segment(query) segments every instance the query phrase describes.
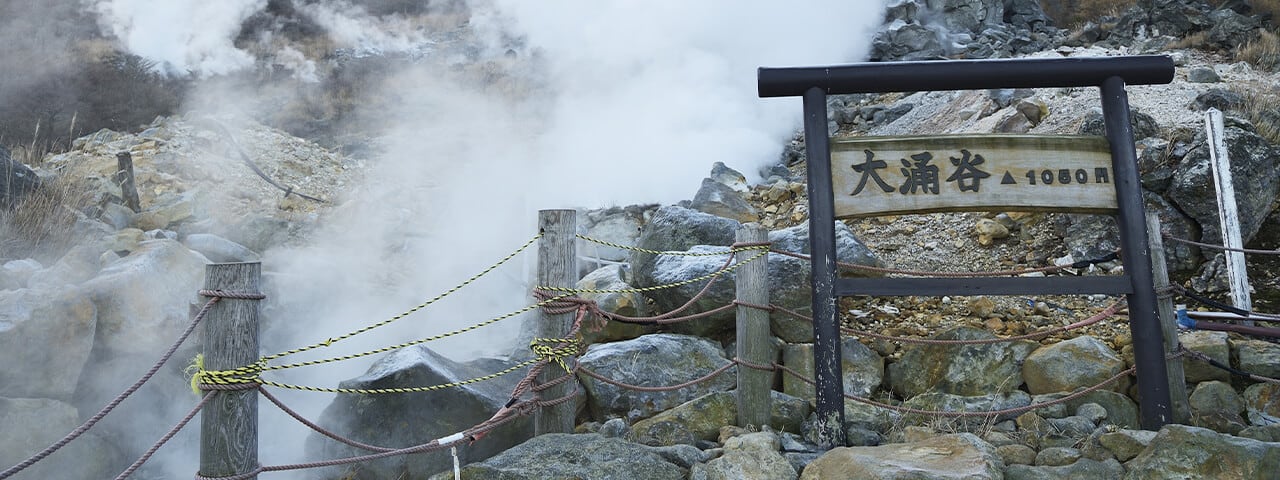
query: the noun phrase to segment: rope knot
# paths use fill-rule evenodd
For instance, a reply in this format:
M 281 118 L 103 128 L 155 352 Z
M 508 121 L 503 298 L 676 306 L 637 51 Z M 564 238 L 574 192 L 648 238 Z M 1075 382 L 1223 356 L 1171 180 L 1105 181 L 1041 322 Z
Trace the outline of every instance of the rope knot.
M 550 363 L 554 362 L 564 369 L 566 373 L 571 373 L 571 369 L 567 365 L 564 359 L 578 355 L 581 351 L 581 342 L 575 338 L 534 338 L 530 343 L 530 348 L 538 360 L 546 363 Z
M 205 370 L 203 354 L 198 354 L 193 360 L 192 364 L 184 370 L 191 375 L 190 383 L 193 392 L 199 394 L 199 390 L 244 390 L 256 388 L 261 382 L 259 375 L 266 367 L 265 361 L 260 360 L 250 365 L 227 370 Z

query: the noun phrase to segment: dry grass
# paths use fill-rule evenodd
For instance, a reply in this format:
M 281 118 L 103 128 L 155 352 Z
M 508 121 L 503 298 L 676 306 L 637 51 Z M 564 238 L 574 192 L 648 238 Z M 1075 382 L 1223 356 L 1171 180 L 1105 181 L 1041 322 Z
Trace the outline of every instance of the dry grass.
M 1095 21 L 1104 16 L 1119 16 L 1123 11 L 1136 4 L 1138 0 L 1042 0 L 1041 5 L 1045 12 L 1055 23 L 1059 27 L 1075 30 L 1081 27 L 1089 21 Z
M 1275 25 L 1280 25 L 1280 11 L 1280 0 L 1249 0 L 1247 2 L 1256 14 L 1263 15 L 1270 15 L 1272 23 Z
M 1253 87 L 1241 92 L 1245 99 L 1242 111 L 1248 120 L 1253 123 L 1257 130 L 1258 134 L 1273 144 L 1280 144 L 1280 91 L 1275 88 Z
M 94 201 L 90 194 L 91 188 L 85 176 L 70 172 L 66 172 L 58 176 L 46 179 L 39 188 L 31 192 L 10 209 L 0 209 L 0 259 L 34 258 L 47 264 L 61 257 L 77 242 L 75 234 L 77 221 L 82 216 L 78 210 L 91 205 Z M 14 159 L 21 159 L 17 151 Z
M 1259 30 L 1256 36 L 1245 45 L 1239 49 L 1235 55 L 1235 60 L 1247 62 L 1261 69 L 1272 71 L 1280 70 L 1280 36 L 1275 32 L 1263 30 Z
M 1209 43 L 1208 39 L 1209 35 L 1209 31 L 1200 31 L 1186 36 L 1169 46 L 1168 49 L 1203 49 L 1207 47 Z

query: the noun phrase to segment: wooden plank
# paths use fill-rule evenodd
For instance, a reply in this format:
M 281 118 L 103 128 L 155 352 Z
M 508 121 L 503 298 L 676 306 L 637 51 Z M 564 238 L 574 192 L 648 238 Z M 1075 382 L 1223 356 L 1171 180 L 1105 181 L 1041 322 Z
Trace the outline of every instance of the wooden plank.
M 1063 295 L 1086 294 L 1127 294 L 1133 292 L 1128 275 L 1115 276 L 1037 277 L 934 278 L 859 278 L 837 279 L 836 294 L 840 296 L 870 295 L 875 296 L 917 296 L 970 295 Z
M 1224 142 L 1225 138 L 1222 113 L 1215 109 L 1208 109 L 1205 117 L 1210 155 L 1210 164 L 1216 190 L 1221 233 L 1224 244 L 1227 248 L 1242 249 L 1243 244 L 1229 156 Z M 1224 252 L 1227 273 L 1232 305 L 1243 310 L 1252 310 L 1246 264 L 1243 252 L 1229 250 Z M 1245 325 L 1253 325 L 1253 321 L 1245 319 L 1239 322 Z
M 1182 358 L 1176 357 L 1165 361 L 1174 423 L 1189 424 L 1191 417 L 1186 382 Z M 1158 291 L 1170 287 L 1165 254 L 1158 215 L 1152 212 L 1146 212 L 1146 225 L 1151 253 L 1154 286 Z M 1167 358 L 1178 352 L 1179 345 L 1177 320 L 1171 299 L 1167 294 L 1157 298 L 1157 314 L 1159 319 L 1164 342 L 1164 351 Z
M 763 371 L 739 365 L 737 369 L 737 383 L 736 396 L 738 412 L 737 418 L 738 426 L 759 428 L 768 425 L 771 415 L 771 392 L 773 381 L 772 371 Z M 768 312 L 760 309 L 739 305 L 736 314 L 736 354 L 738 358 L 757 365 L 769 365 L 773 363 L 771 330 Z M 741 302 L 757 305 L 769 305 L 767 255 L 737 268 L 735 275 L 736 299 Z M 749 222 L 736 232 L 737 242 L 768 242 L 768 231 L 759 224 Z
M 984 210 L 1017 211 L 1054 211 L 1092 213 L 1115 213 L 1117 205 L 1112 161 L 1106 138 L 1096 136 L 975 135 L 867 137 L 833 141 L 831 161 L 837 218 L 914 213 Z
M 576 227 L 576 211 L 571 209 L 559 210 L 539 210 L 539 228 L 542 236 L 539 242 L 537 284 L 550 287 L 574 288 L 577 280 Z M 574 414 L 575 402 L 569 401 L 554 406 L 541 408 L 535 411 L 534 424 L 534 435 L 549 433 L 572 433 L 574 426 Z M 539 310 L 541 318 L 536 331 L 539 338 L 563 338 L 570 332 L 575 312 L 552 315 Z M 538 375 L 538 382 L 545 383 L 568 374 L 557 362 L 552 362 Z M 541 393 L 543 399 L 552 400 L 560 398 L 575 390 L 572 384 L 566 382 L 547 389 Z
M 258 424 L 257 389 L 218 392 L 201 411 L 200 459 L 199 474 L 206 477 L 228 477 L 247 473 L 258 467 Z M 259 301 L 223 298 L 210 309 L 203 324 L 204 366 L 207 370 L 227 370 L 253 364 L 259 357 L 258 330 L 258 315 Z M 259 292 L 261 264 L 256 262 L 211 264 L 206 267 L 205 289 L 252 293 Z

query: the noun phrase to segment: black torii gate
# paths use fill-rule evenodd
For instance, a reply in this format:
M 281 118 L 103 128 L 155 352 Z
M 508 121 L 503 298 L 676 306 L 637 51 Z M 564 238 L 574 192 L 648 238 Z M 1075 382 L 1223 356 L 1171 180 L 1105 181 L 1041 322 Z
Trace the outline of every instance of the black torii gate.
M 934 61 L 926 62 L 868 63 L 831 66 L 757 69 L 759 97 L 803 96 L 810 220 L 815 347 L 816 399 L 819 438 L 829 446 L 843 445 L 843 392 L 836 297 L 859 295 L 932 295 L 1125 294 L 1128 302 L 1138 381 L 1142 427 L 1153 431 L 1173 420 L 1161 331 L 1156 312 L 1156 299 L 1127 93 L 1124 85 L 1165 84 L 1172 81 L 1175 66 L 1168 56 L 1127 56 L 1119 57 Z M 827 128 L 826 96 L 835 94 L 1055 87 L 1100 87 L 1107 141 L 1109 145 L 1117 203 L 1115 207 L 1120 231 L 1124 276 L 1114 277 L 972 278 L 907 278 L 837 279 L 834 233 L 835 210 L 830 143 Z

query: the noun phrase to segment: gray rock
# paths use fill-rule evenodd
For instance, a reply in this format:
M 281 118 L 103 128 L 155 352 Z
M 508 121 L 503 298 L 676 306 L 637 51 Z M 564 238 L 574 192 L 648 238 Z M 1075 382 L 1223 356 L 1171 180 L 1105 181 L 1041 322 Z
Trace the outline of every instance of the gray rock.
M 591 345 L 579 361 L 582 366 L 609 378 L 629 384 L 647 386 L 660 386 L 675 385 L 701 377 L 729 363 L 717 345 L 705 339 L 678 334 L 653 334 L 622 342 Z M 583 376 L 581 378 L 588 395 L 588 409 L 593 418 L 623 417 L 633 419 L 648 418 L 657 413 L 712 392 L 726 391 L 732 388 L 736 381 L 734 366 L 711 380 L 683 389 L 664 392 L 633 392 Z
M 579 228 L 585 237 L 620 245 L 634 245 L 639 238 L 645 215 L 652 212 L 656 207 L 652 206 L 629 206 L 579 212 L 578 216 Z M 577 239 L 577 251 L 583 259 L 579 261 L 581 267 L 593 270 L 604 266 L 598 262 L 594 262 L 590 259 L 598 259 L 610 262 L 622 262 L 627 260 L 631 251 L 581 239 Z
M 644 296 L 636 292 L 619 292 L 619 290 L 630 290 L 630 285 L 625 282 L 624 276 L 625 264 L 617 264 L 603 267 L 585 276 L 576 285 L 578 289 L 591 290 L 612 290 L 612 293 L 582 293 L 578 295 L 582 298 L 595 301 L 599 308 L 603 311 L 625 316 L 639 317 L 647 314 L 647 304 Z M 646 333 L 646 326 L 609 320 L 602 329 L 583 328 L 582 333 L 586 344 L 601 343 L 635 338 Z M 531 319 L 532 323 L 539 320 Z
M 341 435 L 369 444 L 391 447 L 404 447 L 421 444 L 461 431 L 488 419 L 506 403 L 518 378 L 506 376 L 496 379 L 443 390 L 388 395 L 368 394 L 340 394 L 322 413 L 317 423 Z M 340 382 L 340 388 L 369 389 L 416 387 L 443 384 L 482 376 L 493 372 L 451 361 L 420 344 L 395 351 L 381 358 L 362 376 Z M 453 463 L 448 450 L 406 456 L 400 456 L 360 463 L 343 472 L 351 478 L 422 478 L 449 467 Z M 463 462 L 479 461 L 490 457 L 527 439 L 532 433 L 530 417 L 520 417 L 508 426 L 491 432 L 481 441 L 458 451 Z M 314 434 L 307 441 L 306 449 L 318 458 L 338 458 L 366 453 Z
M 810 416 L 810 406 L 809 401 L 776 391 L 770 391 L 771 401 L 771 409 L 770 426 L 780 432 L 801 433 L 805 420 Z
M 531 439 L 482 462 L 466 465 L 461 470 L 461 478 L 465 480 L 538 480 L 554 478 L 576 478 L 610 480 L 663 479 L 680 480 L 686 478 L 686 470 L 672 463 L 652 448 L 618 439 L 604 437 L 594 434 L 546 434 Z M 432 480 L 450 480 L 454 478 L 452 470 L 433 475 Z
M 1116 460 L 1099 461 L 1083 458 L 1067 465 L 1057 466 L 1043 466 L 1011 465 L 1005 472 L 1004 480 L 1093 480 L 1118 478 L 1123 475 L 1125 471 L 1124 467 Z
M 1280 442 L 1280 423 L 1260 426 L 1250 426 L 1240 431 L 1237 436 L 1254 439 L 1265 442 Z
M 1087 403 L 1080 405 L 1077 409 L 1076 416 L 1084 418 L 1088 420 L 1095 425 L 1097 425 L 1107 418 L 1108 413 L 1105 408 L 1098 404 L 1094 403 Z
M 1067 214 L 1056 216 L 1056 227 L 1074 260 L 1083 260 L 1099 258 L 1119 249 L 1119 236 L 1114 217 L 1102 215 Z M 1192 239 L 1198 233 L 1198 225 L 1159 195 L 1144 190 L 1143 197 L 1146 210 L 1157 213 L 1161 221 L 1161 232 L 1180 238 Z M 1202 259 L 1199 248 L 1167 240 L 1164 244 L 1169 271 L 1181 272 L 1192 271 L 1199 266 Z
M 74 393 L 82 371 L 93 347 L 96 327 L 97 312 L 93 303 L 85 293 L 76 287 L 68 287 L 57 290 L 39 290 L 27 289 L 0 291 L 0 365 L 10 366 L 0 370 L 0 397 L 24 397 L 69 400 Z
M 244 246 L 216 235 L 204 233 L 190 234 L 182 240 L 182 244 L 194 251 L 201 253 L 211 261 L 217 263 L 240 262 L 251 262 L 260 260 L 260 256 Z
M 1213 69 L 1209 67 L 1196 67 L 1189 70 L 1187 74 L 1187 80 L 1192 83 L 1216 83 L 1221 81 L 1221 79 Z
M 744 223 L 759 221 L 759 212 L 744 199 L 740 193 L 731 187 L 711 178 L 704 178 L 700 188 L 694 197 L 690 205 L 692 209 L 735 220 Z
M 0 435 L 0 463 L 5 469 L 18 464 L 58 440 L 81 424 L 81 420 L 76 408 L 68 404 L 50 399 L 28 398 L 8 398 L 0 396 L 0 425 L 4 425 L 6 435 Z M 110 478 L 119 473 L 117 466 L 123 459 L 114 442 L 107 441 L 96 432 L 88 432 L 55 453 L 10 478 L 14 480 L 39 480 L 61 478 Z
M 1221 434 L 1207 429 L 1173 424 L 1164 426 L 1152 441 L 1150 446 L 1127 464 L 1126 480 L 1185 478 L 1268 478 L 1280 470 L 1280 443 L 1269 443 Z
M 1125 362 L 1105 343 L 1091 336 L 1085 335 L 1039 348 L 1027 356 L 1022 366 L 1022 378 L 1026 381 L 1029 393 L 1036 394 L 1071 391 L 1078 387 L 1090 387 L 1116 375 L 1125 368 Z
M 1242 370 L 1257 375 L 1273 378 L 1280 378 L 1280 344 L 1257 340 L 1240 339 L 1242 340 L 1231 340 L 1232 354 L 1234 361 L 1233 365 Z
M 1263 426 L 1267 425 L 1280 424 L 1280 384 L 1272 383 L 1260 383 L 1252 385 L 1245 389 L 1243 396 L 1245 401 L 1248 420 L 1254 425 Z
M 1226 332 L 1198 330 L 1179 334 L 1179 342 L 1187 349 L 1207 356 L 1223 364 L 1230 364 L 1230 349 Z M 1201 361 L 1190 359 L 1183 362 L 1185 378 L 1188 384 L 1212 380 L 1230 381 L 1230 373 Z
M 1121 429 L 1116 431 L 1102 434 L 1099 438 L 1100 443 L 1110 451 L 1121 462 L 1127 461 L 1135 457 L 1148 447 L 1158 432 L 1146 430 L 1135 430 Z
M 98 348 L 114 354 L 126 353 L 152 355 L 165 349 L 189 323 L 187 304 L 202 286 L 206 259 L 175 241 L 169 240 L 148 240 L 140 243 L 135 251 L 105 268 L 94 278 L 84 284 L 98 311 Z
M 31 276 L 44 267 L 39 262 L 33 259 L 20 259 L 6 262 L 0 267 L 0 288 L 5 290 L 25 288 Z
M 1201 110 L 1206 110 L 1210 108 L 1214 108 L 1224 112 L 1235 110 L 1245 103 L 1244 97 L 1240 94 L 1236 92 L 1219 88 L 1212 88 L 1198 95 L 1193 104 L 1197 108 Z
M 24 164 L 12 159 L 7 148 L 0 146 L 0 209 L 6 209 L 13 208 L 25 197 L 39 188 L 42 183 L 36 173 Z
M 615 438 L 622 438 L 629 434 L 630 428 L 626 421 L 620 418 L 613 418 L 604 422 L 596 433 L 598 433 L 606 437 Z
M 668 461 L 683 468 L 687 469 L 692 467 L 696 464 L 704 462 L 708 460 L 709 455 L 696 447 L 688 445 L 676 445 L 657 447 L 652 447 L 652 451 Z
M 1126 428 L 1139 428 L 1138 411 L 1137 405 L 1125 395 L 1110 390 L 1097 390 L 1066 402 L 1067 408 L 1071 411 L 1076 411 L 1085 404 L 1092 403 L 1102 406 L 1106 411 L 1106 417 L 1101 423 L 1105 425 L 1114 425 Z M 1058 399 L 1070 395 L 1066 393 L 1053 393 L 1033 396 L 1033 403 L 1042 403 Z
M 1055 447 L 1046 448 L 1037 453 L 1035 461 L 1035 465 L 1040 466 L 1062 466 L 1074 463 L 1081 458 L 1080 452 L 1073 448 Z
M 700 440 L 717 440 L 721 426 L 735 424 L 737 415 L 736 396 L 730 392 L 715 392 L 694 399 L 645 419 L 640 420 L 633 424 L 627 437 L 631 441 L 651 446 L 686 445 L 694 445 Z
M 1253 15 L 1244 15 L 1227 8 L 1212 10 L 1209 15 L 1209 20 L 1212 26 L 1209 30 L 1207 39 L 1210 44 L 1225 49 L 1237 48 L 1246 44 L 1254 36 L 1256 31 L 1261 25 L 1260 17 Z
M 884 372 L 884 359 L 854 338 L 841 338 L 842 372 L 842 381 L 845 394 L 867 397 L 879 387 L 883 380 Z M 783 365 L 809 378 L 814 378 L 814 344 L 787 344 L 783 349 Z M 815 397 L 814 387 L 788 374 L 783 374 L 783 390 L 786 394 L 812 401 Z
M 884 480 L 908 478 L 917 479 L 1001 479 L 1004 465 L 996 449 L 969 432 L 934 437 L 917 442 L 864 447 L 842 447 L 833 449 L 812 462 L 803 471 L 800 478 L 806 480 L 845 478 Z M 931 452 L 925 456 L 920 452 Z
M 722 162 L 717 161 L 713 164 L 709 178 L 728 187 L 734 191 L 739 192 L 748 192 L 750 188 L 743 174 L 727 166 Z
M 874 61 L 901 61 L 935 59 L 945 56 L 947 51 L 939 39 L 939 32 L 918 23 L 894 23 L 878 31 L 873 41 L 870 59 Z
M 1225 412 L 1235 414 L 1244 412 L 1245 408 L 1244 400 L 1229 383 L 1218 381 L 1207 381 L 1197 384 L 1189 397 L 1190 408 L 1203 412 Z
M 928 392 L 938 392 L 966 396 L 974 396 L 995 393 L 1007 393 L 1016 389 L 1023 383 L 1021 363 L 1036 345 L 1032 342 L 1014 342 L 980 345 L 922 345 L 907 350 L 898 362 L 888 365 L 888 382 L 894 392 L 907 398 Z M 938 339 L 977 339 L 996 338 L 993 334 L 984 330 L 966 327 L 957 327 L 942 332 L 932 337 Z
M 129 226 L 134 212 L 128 208 L 117 203 L 108 203 L 103 208 L 102 212 L 98 215 L 98 219 L 115 229 L 122 229 Z
M 725 266 L 727 257 L 715 253 L 722 252 L 727 248 L 699 245 L 688 248 L 688 253 L 701 255 L 659 255 L 652 263 L 647 275 L 636 272 L 635 284 L 639 286 L 658 285 L 671 285 L 714 274 Z M 810 261 L 771 253 L 768 257 L 768 284 L 774 286 L 770 292 L 770 303 L 805 312 L 812 304 L 809 280 Z M 730 310 L 706 318 L 670 325 L 671 331 L 698 336 L 717 337 L 732 331 L 734 313 Z M 842 222 L 837 222 L 837 256 L 840 261 L 861 265 L 879 265 L 874 257 L 852 234 Z M 717 277 L 715 283 L 685 314 L 704 312 L 729 304 L 735 297 L 734 283 L 730 274 Z M 704 281 L 648 292 L 660 311 L 671 311 L 687 303 L 707 286 Z M 812 327 L 810 323 L 775 312 L 771 321 L 779 336 L 788 341 L 812 337 Z M 799 236 L 804 235 L 803 247 L 807 247 L 807 228 L 794 227 L 770 233 L 769 237 L 776 249 L 805 254 Z M 737 258 L 743 261 L 753 258 L 763 260 L 758 251 L 738 253 Z
M 756 432 L 730 438 L 725 442 L 723 455 L 702 465 L 695 465 L 690 472 L 690 479 L 723 480 L 770 480 L 777 479 L 784 480 L 797 478 L 797 471 L 779 451 L 779 440 L 776 434 L 769 432 Z
M 1242 237 L 1247 244 L 1259 230 L 1263 220 L 1270 210 L 1272 203 L 1280 192 L 1280 163 L 1274 160 L 1280 156 L 1279 151 L 1256 133 L 1232 126 L 1225 128 L 1225 143 L 1230 161 L 1240 219 Z M 1216 203 L 1205 200 L 1216 198 L 1210 167 L 1208 146 L 1201 145 L 1191 150 L 1177 168 L 1167 194 L 1172 203 L 1179 208 L 1199 225 L 1203 235 L 1200 241 L 1218 244 L 1222 243 Z
M 1024 391 L 1014 391 L 1009 393 L 974 396 L 961 396 L 935 392 L 925 393 L 912 398 L 903 403 L 904 407 L 935 411 L 958 412 L 980 412 L 1001 410 L 1025 407 L 1031 404 L 1033 398 Z M 972 417 L 970 418 L 955 418 L 954 422 L 969 431 L 980 430 L 991 421 L 989 417 Z M 928 415 L 906 414 L 903 419 L 910 424 L 925 424 L 933 418 Z M 995 422 L 1017 418 L 1018 414 L 1005 414 L 995 417 Z
M 996 451 L 1001 457 L 1004 463 L 1009 466 L 1016 465 L 1031 465 L 1035 463 L 1037 455 L 1036 451 L 1030 447 L 1022 444 L 1013 443 L 996 447 Z
M 658 209 L 642 229 L 635 246 L 641 249 L 660 251 L 684 251 L 696 245 L 706 245 L 727 246 L 734 243 L 736 231 L 740 228 L 740 222 L 678 206 L 665 206 Z M 639 251 L 632 251 L 629 260 L 633 277 L 632 283 L 638 287 L 654 286 L 652 272 L 656 255 Z
M 1158 122 L 1150 115 L 1133 110 L 1130 117 L 1134 140 L 1139 140 L 1160 135 L 1160 129 Z M 1105 127 L 1100 109 L 1093 109 L 1086 115 L 1079 129 L 1078 133 L 1082 135 L 1105 135 Z

